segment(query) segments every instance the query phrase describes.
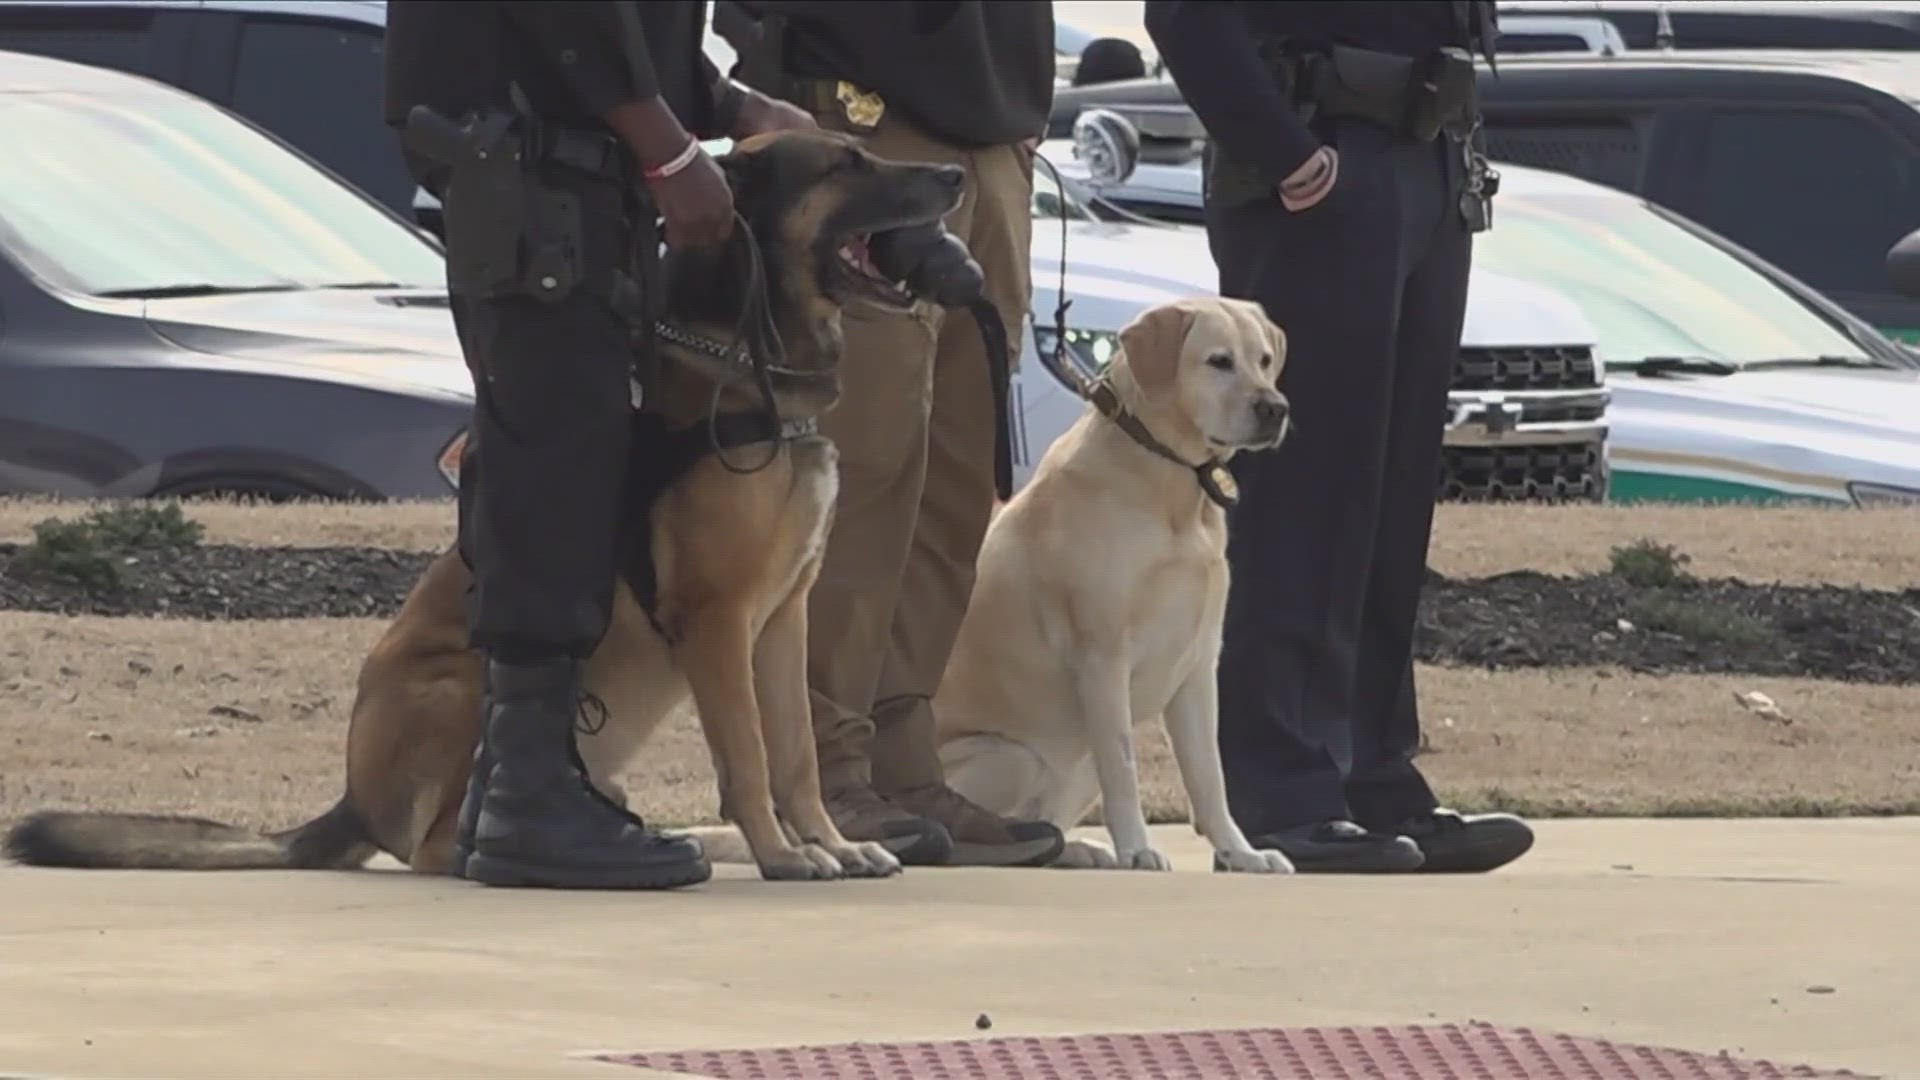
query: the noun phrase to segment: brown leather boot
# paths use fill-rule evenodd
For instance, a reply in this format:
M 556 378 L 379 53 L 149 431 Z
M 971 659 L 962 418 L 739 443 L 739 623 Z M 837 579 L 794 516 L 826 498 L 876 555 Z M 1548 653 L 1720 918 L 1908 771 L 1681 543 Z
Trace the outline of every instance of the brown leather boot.
M 1061 853 L 1065 840 L 1062 831 L 1047 822 L 1006 819 L 969 801 L 946 785 L 938 755 L 931 704 L 923 697 L 900 696 L 876 704 L 871 771 L 875 788 L 892 806 L 938 823 L 952 839 L 949 865 L 1016 867 L 1048 865 Z
M 953 839 L 940 823 L 912 813 L 882 797 L 872 786 L 870 756 L 874 727 L 868 718 L 817 718 L 814 726 L 825 807 L 843 836 L 850 841 L 880 843 L 906 866 L 934 866 L 947 864 L 953 852 Z
M 957 866 L 1033 867 L 1051 864 L 1064 848 L 1064 834 L 1049 822 L 1006 819 L 981 808 L 942 783 L 887 793 L 890 804 L 940 824 L 951 837 L 952 852 L 947 864 Z

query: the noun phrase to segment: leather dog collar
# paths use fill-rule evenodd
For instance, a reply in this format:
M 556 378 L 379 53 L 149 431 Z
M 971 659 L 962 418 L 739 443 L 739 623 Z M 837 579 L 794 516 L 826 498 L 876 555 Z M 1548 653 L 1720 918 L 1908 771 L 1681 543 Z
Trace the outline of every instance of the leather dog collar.
M 1231 509 L 1238 501 L 1239 493 L 1236 480 L 1221 460 L 1211 457 L 1197 465 L 1187 462 L 1152 435 L 1138 418 L 1126 409 L 1108 381 L 1100 378 L 1088 387 L 1087 398 L 1093 406 L 1142 447 L 1193 472 L 1199 485 L 1209 500 L 1223 509 Z

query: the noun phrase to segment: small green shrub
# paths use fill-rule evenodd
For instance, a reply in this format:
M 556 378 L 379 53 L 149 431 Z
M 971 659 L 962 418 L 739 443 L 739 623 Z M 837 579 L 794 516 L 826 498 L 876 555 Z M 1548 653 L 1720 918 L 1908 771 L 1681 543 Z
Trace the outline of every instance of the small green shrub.
M 1611 572 L 1631 585 L 1644 588 L 1665 588 L 1690 580 L 1690 576 L 1684 568 L 1691 558 L 1673 546 L 1659 544 L 1648 538 L 1644 538 L 1629 544 L 1617 546 L 1610 553 Z
M 197 546 L 205 533 L 203 525 L 186 517 L 177 504 L 156 505 L 125 503 L 97 510 L 77 520 L 46 519 L 34 525 L 34 540 L 21 551 L 16 561 L 22 568 L 65 579 L 93 592 L 117 588 L 123 581 L 123 568 L 129 558 L 163 554 Z
M 50 519 L 34 525 L 34 541 L 20 552 L 17 561 L 21 567 L 49 576 L 63 578 L 90 590 L 104 590 L 119 586 L 121 579 L 120 562 L 101 547 L 96 536 L 81 522 Z
M 178 550 L 197 546 L 204 538 L 204 525 L 186 517 L 178 503 L 152 504 L 127 502 L 98 510 L 81 519 L 81 524 L 88 526 L 106 547 L 127 552 Z

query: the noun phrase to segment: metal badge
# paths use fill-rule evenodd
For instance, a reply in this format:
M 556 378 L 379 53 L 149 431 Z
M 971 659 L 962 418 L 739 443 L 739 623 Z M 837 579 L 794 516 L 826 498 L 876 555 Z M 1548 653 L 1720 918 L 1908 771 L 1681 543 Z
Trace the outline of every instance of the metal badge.
M 863 90 L 849 82 L 842 80 L 837 83 L 836 97 L 849 123 L 859 128 L 870 129 L 877 126 L 885 111 L 885 101 L 877 94 Z
M 1202 488 L 1215 503 L 1223 507 L 1229 507 L 1238 502 L 1240 493 L 1236 479 L 1224 465 L 1217 463 L 1198 470 Z

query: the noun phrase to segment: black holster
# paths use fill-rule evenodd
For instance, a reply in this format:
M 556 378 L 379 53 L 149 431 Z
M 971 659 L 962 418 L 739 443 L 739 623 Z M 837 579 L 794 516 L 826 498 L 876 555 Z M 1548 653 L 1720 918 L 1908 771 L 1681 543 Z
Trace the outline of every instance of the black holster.
M 1327 53 L 1303 55 L 1296 64 L 1299 90 L 1295 96 L 1330 118 L 1360 118 L 1376 123 L 1402 138 L 1429 143 L 1445 129 L 1468 124 L 1477 102 L 1473 59 L 1462 49 L 1445 49 L 1419 58 L 1337 46 Z
M 1361 119 L 1379 125 L 1399 138 L 1430 143 L 1444 131 L 1467 132 L 1477 114 L 1477 86 L 1473 60 L 1465 50 L 1447 48 L 1420 58 L 1341 46 L 1309 52 L 1291 51 L 1284 41 L 1267 40 L 1258 48 L 1277 84 L 1290 99 L 1303 123 L 1313 123 L 1317 119 Z M 1228 205 L 1247 205 L 1276 199 L 1279 179 L 1267 177 L 1251 164 L 1233 159 L 1216 144 L 1208 145 L 1205 172 L 1208 199 Z
M 655 346 L 653 327 L 664 298 L 657 210 L 646 188 L 635 182 L 623 151 L 612 135 L 549 124 L 521 112 L 496 111 L 452 120 L 426 107 L 414 107 L 402 135 L 405 153 L 440 176 L 449 290 L 456 295 L 483 298 L 532 297 L 556 303 L 580 289 L 600 298 L 633 329 L 634 379 L 644 392 L 653 383 Z M 623 227 L 611 231 L 603 225 L 617 218 Z
M 656 242 L 647 245 L 637 236 L 629 252 L 595 258 L 586 239 L 581 190 L 595 183 L 622 185 L 644 203 L 644 195 L 624 180 L 623 158 L 612 136 L 548 125 L 524 114 L 501 110 L 451 119 L 425 106 L 417 106 L 409 113 L 402 140 L 408 156 L 442 172 L 442 199 L 450 292 L 477 297 L 531 296 L 556 301 L 583 287 L 613 299 L 623 272 L 636 276 L 635 291 L 642 296 L 658 296 L 648 279 L 657 260 L 657 237 L 651 227 L 634 229 Z M 578 175 L 580 183 L 555 183 L 551 174 L 558 168 Z M 629 219 L 646 218 L 651 206 L 638 206 Z M 609 187 L 607 198 L 623 197 Z

